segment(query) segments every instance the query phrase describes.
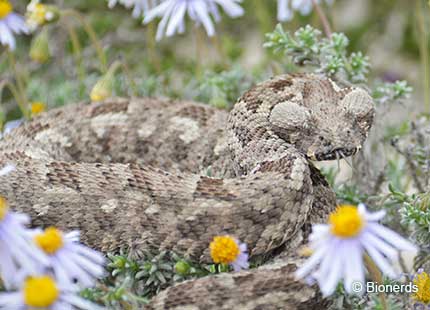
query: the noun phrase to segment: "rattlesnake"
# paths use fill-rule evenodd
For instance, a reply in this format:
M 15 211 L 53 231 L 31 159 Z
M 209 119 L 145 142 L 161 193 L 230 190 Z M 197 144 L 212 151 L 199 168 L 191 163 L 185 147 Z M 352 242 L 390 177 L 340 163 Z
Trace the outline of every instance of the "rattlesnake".
M 374 109 L 370 95 L 359 88 L 340 88 L 329 79 L 312 74 L 281 75 L 257 85 L 244 94 L 229 113 L 199 103 L 152 98 L 111 99 L 101 103 L 71 105 L 50 111 L 20 126 L 0 141 L 0 167 L 13 163 L 17 170 L 0 178 L 0 194 L 7 198 L 12 208 L 30 214 L 34 225 L 55 225 L 64 230 L 80 229 L 84 243 L 105 252 L 126 248 L 130 251 L 169 249 L 193 261 L 210 262 L 209 243 L 215 235 L 230 235 L 247 244 L 251 259 L 276 251 L 277 257 L 259 268 L 237 273 L 226 273 L 180 283 L 163 291 L 153 298 L 148 309 L 308 309 L 314 305 L 324 303 L 315 289 L 295 280 L 292 273 L 303 260 L 296 255 L 297 247 L 306 240 L 312 222 L 323 221 L 336 204 L 335 196 L 322 175 L 310 160 L 329 160 L 352 155 L 362 146 L 372 122 Z

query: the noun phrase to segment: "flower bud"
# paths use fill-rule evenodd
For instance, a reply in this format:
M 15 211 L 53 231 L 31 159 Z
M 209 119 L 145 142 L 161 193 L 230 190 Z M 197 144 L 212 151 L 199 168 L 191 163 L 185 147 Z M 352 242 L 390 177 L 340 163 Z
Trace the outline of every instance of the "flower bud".
M 188 275 L 191 267 L 190 266 L 186 261 L 182 260 L 181 260 L 177 262 L 174 267 L 175 268 L 175 272 L 180 275 L 184 275 L 182 276 Z
M 92 102 L 97 102 L 102 101 L 112 96 L 113 90 L 114 79 L 113 75 L 108 72 L 103 76 L 99 79 L 92 89 L 90 95 L 90 97 Z
M 102 101 L 112 96 L 113 92 L 114 84 L 114 80 L 116 71 L 120 68 L 121 64 L 118 60 L 110 66 L 108 70 L 97 82 L 94 86 L 91 91 L 90 96 L 92 102 L 97 102 Z
M 46 63 L 51 57 L 50 49 L 49 48 L 48 33 L 46 29 L 45 29 L 37 35 L 33 40 L 31 46 L 29 55 L 32 60 L 41 64 Z

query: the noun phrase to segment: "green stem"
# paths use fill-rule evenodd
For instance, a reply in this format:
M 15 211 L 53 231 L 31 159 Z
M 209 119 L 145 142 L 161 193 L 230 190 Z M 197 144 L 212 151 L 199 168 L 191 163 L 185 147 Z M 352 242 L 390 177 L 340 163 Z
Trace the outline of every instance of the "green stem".
M 331 37 L 332 33 L 331 27 L 327 17 L 321 7 L 316 0 L 312 0 L 313 4 L 314 7 L 316 11 L 323 26 L 324 31 L 325 35 L 329 38 Z
M 156 30 L 154 26 L 154 23 L 149 23 L 146 28 L 145 30 L 145 34 L 149 53 L 150 59 L 151 59 L 156 71 L 159 73 L 161 72 L 161 61 L 157 52 L 156 47 L 156 42 L 155 38 L 156 34 Z
M 77 70 L 80 83 L 81 94 L 82 96 L 85 89 L 85 68 L 83 64 L 81 48 L 77 34 L 74 28 L 67 23 L 65 23 L 65 25 L 69 34 L 72 45 L 73 53 L 75 57 L 75 60 L 77 64 Z
M 274 26 L 272 22 L 272 17 L 271 17 L 269 12 L 267 9 L 267 5 L 261 0 L 254 0 L 253 2 L 254 10 L 257 20 L 260 25 L 259 29 L 260 28 L 263 34 L 272 31 L 272 30 Z
M 426 25 L 424 17 L 422 5 L 420 0 L 416 0 L 416 10 L 417 20 L 419 35 L 419 49 L 420 53 L 421 61 L 423 65 L 423 81 L 425 104 L 425 109 L 428 114 L 430 111 L 430 69 L 429 58 L 428 35 L 426 29 Z
M 81 24 L 91 40 L 93 45 L 96 50 L 101 66 L 101 72 L 104 73 L 107 71 L 107 60 L 106 55 L 98 38 L 96 33 L 90 23 L 88 23 L 82 15 L 78 12 L 72 9 L 69 9 L 62 12 L 63 16 L 71 16 L 76 18 Z
M 133 78 L 132 77 L 131 72 L 126 62 L 122 62 L 122 68 L 125 74 L 129 84 L 132 91 L 133 96 L 137 96 L 138 94 L 138 89 L 136 84 Z
M 25 112 L 23 111 L 29 111 L 25 104 L 24 104 L 20 95 L 19 96 L 19 91 L 15 85 L 8 81 L 2 81 L 0 84 L 0 102 L 1 104 L 2 92 L 5 87 L 6 87 L 9 89 L 18 105 L 24 116 L 26 116 Z
M 383 279 L 382 275 L 380 271 L 374 262 L 367 253 L 364 256 L 364 261 L 367 269 L 371 277 L 374 282 L 379 284 L 383 284 Z M 381 304 L 383 308 L 383 310 L 388 310 L 388 306 L 386 296 L 383 292 L 380 292 L 379 295 L 380 301 L 381 299 Z
M 226 60 L 227 58 L 225 52 L 219 39 L 217 35 L 216 35 L 212 37 L 211 36 L 211 41 L 213 45 L 214 45 L 221 63 L 223 67 L 227 67 Z
M 199 76 L 202 74 L 202 64 L 203 46 L 203 41 L 202 34 L 200 28 L 201 27 L 194 26 L 195 43 L 196 57 L 196 75 Z
M 117 60 L 109 67 L 109 68 L 106 74 L 109 74 L 113 76 L 119 68 L 120 69 L 123 65 L 123 63 L 121 61 Z
M 28 119 L 30 118 L 30 111 L 28 106 L 28 102 L 26 94 L 26 88 L 22 79 L 21 75 L 18 70 L 17 68 L 16 61 L 15 57 L 13 53 L 9 51 L 8 56 L 9 54 L 9 62 L 12 68 L 17 85 L 17 87 L 13 86 L 13 84 L 9 83 L 8 83 L 10 91 L 13 93 L 12 88 L 15 92 L 14 96 L 17 102 L 18 106 L 19 106 L 24 117 Z

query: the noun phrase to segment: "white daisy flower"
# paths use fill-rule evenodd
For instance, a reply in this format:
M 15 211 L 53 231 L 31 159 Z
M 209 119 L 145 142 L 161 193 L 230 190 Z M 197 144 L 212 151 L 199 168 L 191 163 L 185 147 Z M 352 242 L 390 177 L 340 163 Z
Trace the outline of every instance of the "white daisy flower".
M 33 310 L 37 309 L 50 310 L 58 310 L 75 309 L 90 310 L 103 309 L 103 308 L 93 303 L 78 296 L 76 289 L 72 286 L 64 286 L 48 275 L 43 275 L 25 278 L 18 291 L 10 292 L 4 292 L 0 293 L 0 309 L 17 310 Z
M 361 203 L 358 207 L 347 205 L 340 206 L 329 216 L 329 225 L 322 224 L 314 225 L 310 237 L 310 247 L 313 252 L 312 256 L 296 272 L 296 278 L 304 278 L 310 275 L 316 279 L 324 296 L 332 295 L 339 281 L 343 278 L 345 289 L 348 293 L 352 293 L 352 286 L 354 282 L 361 282 L 364 286 L 365 270 L 362 255 L 367 254 L 386 276 L 395 278 L 399 276 L 392 266 L 398 259 L 399 251 L 417 251 L 416 247 L 398 234 L 378 223 L 385 215 L 384 211 L 369 213 Z
M 240 242 L 234 238 L 230 236 L 216 236 L 210 244 L 210 253 L 213 261 L 218 264 L 228 264 L 233 267 L 234 271 L 238 271 L 249 268 L 247 248 L 246 244 Z
M 160 0 L 108 0 L 108 4 L 109 8 L 113 8 L 117 3 L 123 4 L 126 8 L 130 9 L 129 8 L 133 7 L 132 17 L 136 18 L 141 17 L 144 13 L 148 11 L 152 8 L 159 4 Z
M 8 46 L 11 50 L 15 50 L 16 44 L 14 34 L 29 33 L 27 28 L 23 17 L 13 12 L 13 7 L 9 0 L 0 0 L 0 43 L 3 45 Z
M 94 285 L 95 279 L 100 278 L 104 275 L 104 267 L 105 259 L 103 255 L 79 243 L 79 231 L 74 231 L 64 234 L 59 230 L 53 227 L 49 227 L 45 231 L 35 230 L 34 240 L 35 244 L 48 256 L 49 264 L 59 282 L 72 284 L 76 280 L 85 287 L 89 287 Z
M 37 273 L 41 266 L 46 266 L 48 262 L 47 256 L 37 248 L 31 241 L 31 236 L 29 231 L 25 226 L 31 221 L 27 215 L 11 212 L 8 207 L 6 200 L 0 196 L 0 275 L 6 287 L 9 288 L 16 284 L 16 276 L 20 270 L 26 274 L 30 274 Z M 5 170 L 12 170 L 11 166 Z
M 213 21 L 218 22 L 220 19 L 220 15 L 218 9 L 218 5 L 231 17 L 238 17 L 244 14 L 243 8 L 238 4 L 243 0 L 164 0 L 163 2 L 148 12 L 144 19 L 144 23 L 147 24 L 157 17 L 162 17 L 157 30 L 156 39 L 160 40 L 165 34 L 167 37 L 172 36 L 176 33 L 183 33 L 185 29 L 185 14 L 187 13 L 190 18 L 198 24 L 202 24 L 209 36 L 213 36 L 215 32 Z
M 282 22 L 289 21 L 294 17 L 294 11 L 299 11 L 300 14 L 305 16 L 310 14 L 313 8 L 313 0 L 278 0 L 277 19 Z M 325 0 L 326 3 L 331 5 L 334 0 Z M 321 0 L 317 0 L 318 4 Z

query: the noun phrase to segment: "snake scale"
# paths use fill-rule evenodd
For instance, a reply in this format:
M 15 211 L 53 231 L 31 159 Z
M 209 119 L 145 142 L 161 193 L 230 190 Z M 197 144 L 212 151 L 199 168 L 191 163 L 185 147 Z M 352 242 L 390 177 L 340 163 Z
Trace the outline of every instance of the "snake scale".
M 336 205 L 335 195 L 312 161 L 342 158 L 356 153 L 366 138 L 373 119 L 374 109 L 371 97 L 361 88 L 341 88 L 328 78 L 311 74 L 280 75 L 255 86 L 243 94 L 230 112 L 194 102 L 152 98 L 110 99 L 100 103 L 71 105 L 52 110 L 20 126 L 0 141 L 0 167 L 13 163 L 17 169 L 9 175 L 0 177 L 0 194 L 7 198 L 12 208 L 30 214 L 34 225 L 55 225 L 64 230 L 80 229 L 84 243 L 105 252 L 126 249 L 130 251 L 168 249 L 195 261 L 210 262 L 208 246 L 214 235 L 231 235 L 247 244 L 251 259 L 277 252 L 267 264 L 251 270 L 206 277 L 179 283 L 161 292 L 153 298 L 147 309 L 177 309 L 186 310 L 229 309 L 254 310 L 323 308 L 324 303 L 315 287 L 309 287 L 294 279 L 294 271 L 303 260 L 296 255 L 298 246 L 305 242 L 312 223 L 324 221 Z

